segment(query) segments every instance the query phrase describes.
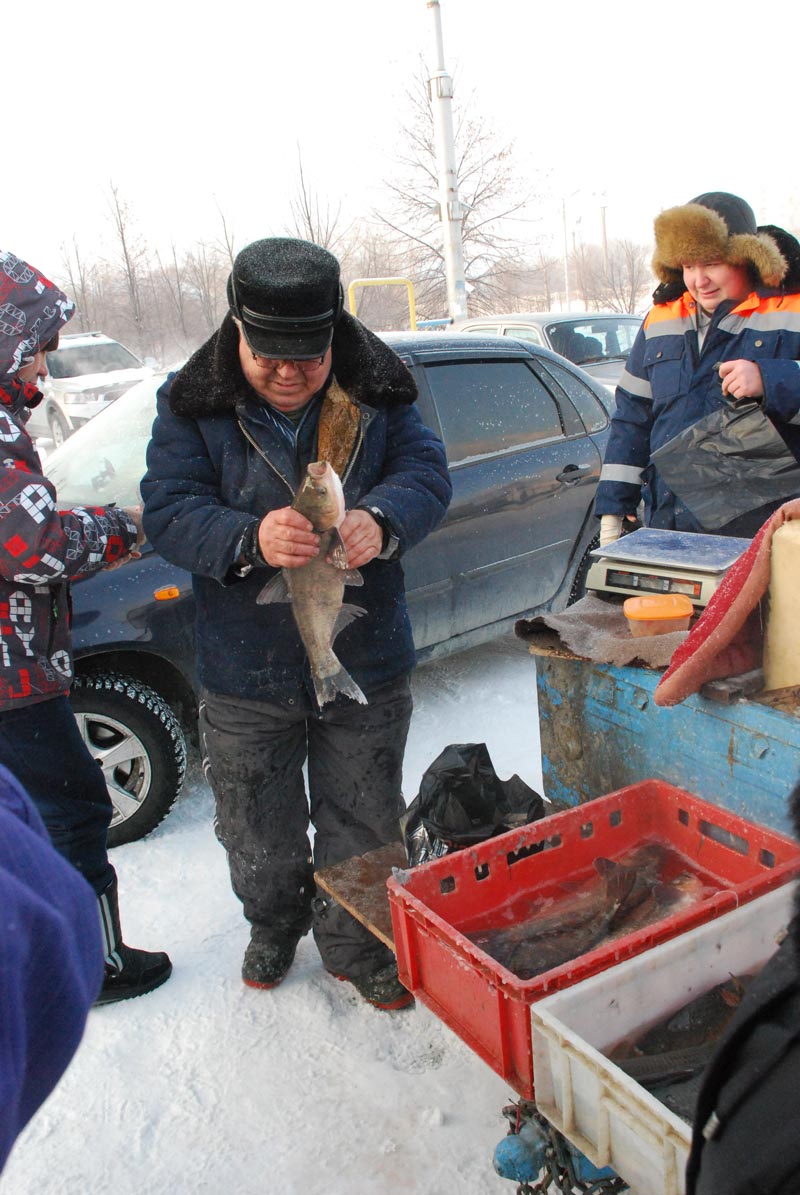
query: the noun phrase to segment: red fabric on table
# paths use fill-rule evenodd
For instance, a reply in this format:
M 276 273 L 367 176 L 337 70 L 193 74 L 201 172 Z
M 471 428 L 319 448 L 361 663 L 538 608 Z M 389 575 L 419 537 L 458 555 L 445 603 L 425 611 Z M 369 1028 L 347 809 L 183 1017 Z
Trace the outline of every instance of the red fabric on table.
M 675 651 L 665 672 L 655 691 L 654 700 L 658 706 L 673 706 L 696 692 L 708 681 L 732 676 L 762 666 L 763 634 L 759 604 L 769 585 L 772 536 L 786 522 L 800 517 L 800 499 L 793 499 L 779 508 L 760 529 L 748 549 L 730 568 L 687 638 Z

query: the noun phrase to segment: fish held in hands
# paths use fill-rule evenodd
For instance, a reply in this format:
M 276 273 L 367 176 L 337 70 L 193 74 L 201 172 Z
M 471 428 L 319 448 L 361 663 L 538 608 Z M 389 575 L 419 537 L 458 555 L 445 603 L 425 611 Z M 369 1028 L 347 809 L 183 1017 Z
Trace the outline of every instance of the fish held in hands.
M 344 585 L 361 586 L 364 581 L 359 571 L 348 569 L 345 548 L 338 529 L 345 515 L 344 497 L 340 479 L 328 461 L 309 463 L 291 507 L 309 520 L 320 539 L 319 554 L 297 568 L 283 569 L 267 583 L 257 598 L 258 604 L 290 601 L 294 618 L 309 660 L 316 698 L 320 707 L 334 700 L 339 693 L 365 705 L 367 700 L 360 688 L 340 662 L 333 649 L 334 640 L 350 622 L 366 613 L 363 608 L 344 603 Z

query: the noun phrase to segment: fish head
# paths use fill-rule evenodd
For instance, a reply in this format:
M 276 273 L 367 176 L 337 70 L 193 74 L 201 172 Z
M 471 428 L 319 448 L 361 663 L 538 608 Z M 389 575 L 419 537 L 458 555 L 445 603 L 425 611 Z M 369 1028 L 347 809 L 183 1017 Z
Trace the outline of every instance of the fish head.
M 292 506 L 312 523 L 314 530 L 319 533 L 338 527 L 344 518 L 345 512 L 344 496 L 340 479 L 328 461 L 311 462 L 306 469 Z

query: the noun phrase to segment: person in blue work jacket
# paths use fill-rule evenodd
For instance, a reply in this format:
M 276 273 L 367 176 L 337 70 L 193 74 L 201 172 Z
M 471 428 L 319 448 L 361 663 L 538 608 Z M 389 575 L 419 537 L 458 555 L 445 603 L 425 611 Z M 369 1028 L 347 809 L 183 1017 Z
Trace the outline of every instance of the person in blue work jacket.
M 410 673 L 415 661 L 400 558 L 441 522 L 452 494 L 444 446 L 415 409 L 416 385 L 408 368 L 388 346 L 344 310 L 339 263 L 325 248 L 303 240 L 279 237 L 256 241 L 237 254 L 228 283 L 229 311 L 216 334 L 161 389 L 142 487 L 145 527 L 156 552 L 192 573 L 197 606 L 198 673 L 202 686 L 200 725 L 203 756 L 216 801 L 216 831 L 227 853 L 232 885 L 251 928 L 241 974 L 248 986 L 271 989 L 287 976 L 300 938 L 311 928 L 326 971 L 351 983 L 365 1001 L 384 1010 L 411 1004 L 390 951 L 343 908 L 315 891 L 314 866 L 327 867 L 400 839 L 402 761 L 411 713 Z M 319 536 L 292 502 L 307 464 L 326 460 L 341 478 L 346 510 L 340 530 L 349 568 L 362 572 L 357 602 L 364 612 L 336 638 L 336 655 L 368 700 L 365 705 L 341 695 L 320 707 L 297 625 L 287 604 L 258 604 L 259 595 L 279 571 L 302 567 L 319 552 Z M 315 828 L 313 855 L 307 834 L 310 819 Z M 307 759 L 309 797 L 302 772 Z
M 632 527 L 642 498 L 647 526 L 698 533 L 705 529 L 669 487 L 650 458 L 655 451 L 682 431 L 729 401 L 757 400 L 793 454 L 800 459 L 800 246 L 792 235 L 771 226 L 757 227 L 753 211 L 744 200 L 727 192 L 712 192 L 662 212 L 655 220 L 654 272 L 660 281 L 653 303 L 634 344 L 616 392 L 616 405 L 594 508 L 600 519 L 601 546 L 618 539 L 628 518 Z M 716 534 L 751 537 L 786 497 L 739 516 L 716 529 Z M 718 501 L 726 502 L 722 486 Z

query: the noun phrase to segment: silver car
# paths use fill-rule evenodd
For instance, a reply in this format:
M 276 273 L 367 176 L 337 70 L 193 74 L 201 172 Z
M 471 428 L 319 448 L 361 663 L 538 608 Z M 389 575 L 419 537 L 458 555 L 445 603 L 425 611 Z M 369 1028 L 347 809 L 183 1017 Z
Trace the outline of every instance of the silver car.
M 79 427 L 86 423 L 133 385 L 152 375 L 152 368 L 117 341 L 99 332 L 61 334 L 58 350 L 47 354 L 48 375 L 42 386 L 44 399 L 32 412 L 27 428 L 33 437 L 50 437 L 57 447 Z
M 488 315 L 459 321 L 454 330 L 461 332 L 514 337 L 548 348 L 580 366 L 613 393 L 642 322 L 642 317 L 608 312 L 586 313 L 564 312 L 518 312 L 509 314 Z

